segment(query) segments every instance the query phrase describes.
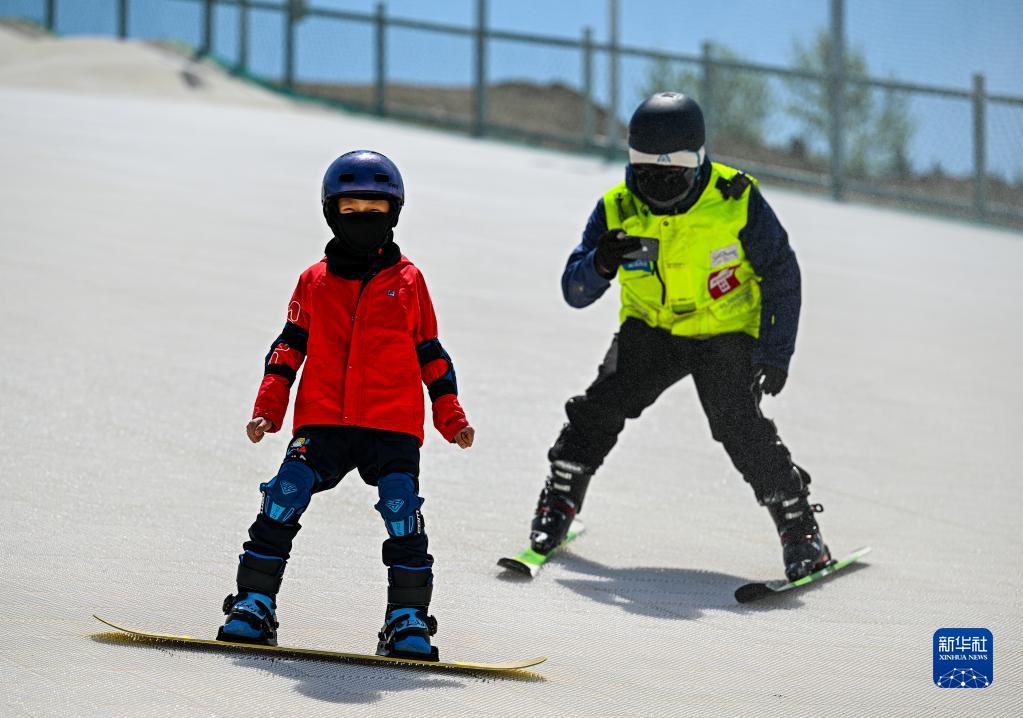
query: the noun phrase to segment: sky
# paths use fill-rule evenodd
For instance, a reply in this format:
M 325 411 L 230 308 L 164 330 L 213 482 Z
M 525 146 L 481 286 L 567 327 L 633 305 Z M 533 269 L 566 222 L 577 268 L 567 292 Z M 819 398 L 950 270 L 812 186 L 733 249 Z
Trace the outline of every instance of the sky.
M 984 12 L 976 12 L 966 0 L 847 0 L 846 5 L 847 35 L 852 46 L 864 50 L 871 67 L 880 76 L 892 75 L 907 81 L 968 87 L 973 72 L 984 72 L 992 90 L 1023 95 L 1023 41 L 1023 4 L 1017 0 L 984 0 Z M 703 40 L 722 42 L 754 61 L 788 64 L 794 39 L 808 38 L 827 25 L 830 3 L 825 0 L 733 0 L 727 3 L 699 3 L 680 0 L 619 0 L 619 32 L 623 43 L 653 49 L 698 53 Z M 593 28 L 596 38 L 607 39 L 610 26 L 607 0 L 490 0 L 488 4 L 489 24 L 498 28 L 579 38 L 585 25 Z M 428 2 L 421 0 L 388 0 L 389 14 L 470 24 L 474 22 L 476 0 Z M 371 12 L 377 3 L 373 0 L 314 0 L 318 6 Z
M 849 47 L 865 56 L 871 76 L 969 90 L 974 73 L 983 73 L 989 92 L 1023 96 L 1023 3 L 1018 0 L 985 0 L 982 13 L 963 0 L 846 0 L 846 31 Z M 726 47 L 747 61 L 791 66 L 796 42 L 807 43 L 829 23 L 829 0 L 733 0 L 728 3 L 700 3 L 665 0 L 619 0 L 619 35 L 621 44 L 652 49 L 697 54 L 706 40 Z M 297 61 L 299 78 L 348 82 L 369 82 L 373 71 L 371 26 L 309 17 L 299 31 Z M 396 81 L 462 85 L 472 82 L 472 40 L 392 28 L 388 36 L 388 74 Z M 940 162 L 947 171 L 967 172 L 972 161 L 972 110 L 968 101 L 914 96 L 909 107 L 916 129 L 912 147 L 917 169 L 927 169 Z M 607 40 L 610 25 L 607 0 L 488 0 L 488 24 L 494 28 L 576 38 L 589 26 L 598 40 Z M 582 72 L 579 52 L 493 41 L 488 49 L 490 80 L 529 79 L 544 82 L 558 81 L 578 86 Z M 173 35 L 198 43 L 201 3 L 196 0 L 131 0 L 132 33 L 145 36 Z M 987 117 L 989 167 L 1011 179 L 1023 177 L 1023 107 L 993 106 Z M 257 74 L 280 75 L 282 65 L 281 22 L 277 13 L 252 12 L 250 61 Z M 475 21 L 476 0 L 390 0 L 386 4 L 388 15 L 471 26 Z M 112 31 L 116 0 L 58 0 L 58 30 L 66 33 Z M 618 110 L 624 118 L 639 101 L 648 63 L 637 59 L 624 59 L 619 67 L 622 85 Z M 237 55 L 234 9 L 225 6 L 216 15 L 216 53 L 228 59 Z M 40 15 L 44 0 L 0 0 L 0 14 Z M 308 0 L 311 6 L 373 12 L 376 0 Z M 607 99 L 607 65 L 598 55 L 594 79 L 598 102 Z M 767 122 L 767 132 L 789 137 L 797 128 L 780 113 Z M 777 81 L 772 86 L 782 105 L 786 88 Z

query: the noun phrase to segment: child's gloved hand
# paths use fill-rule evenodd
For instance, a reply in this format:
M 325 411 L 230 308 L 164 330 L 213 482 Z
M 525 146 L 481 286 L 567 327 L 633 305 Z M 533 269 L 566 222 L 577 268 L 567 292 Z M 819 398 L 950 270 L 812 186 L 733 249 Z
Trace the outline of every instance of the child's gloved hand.
M 457 443 L 461 448 L 467 448 L 472 445 L 474 431 L 470 426 L 455 394 L 447 394 L 437 398 L 432 405 L 434 426 L 447 442 Z
M 255 417 L 248 422 L 246 428 L 246 432 L 251 442 L 258 443 L 264 437 L 265 433 L 272 431 L 273 425 L 270 421 L 262 417 Z

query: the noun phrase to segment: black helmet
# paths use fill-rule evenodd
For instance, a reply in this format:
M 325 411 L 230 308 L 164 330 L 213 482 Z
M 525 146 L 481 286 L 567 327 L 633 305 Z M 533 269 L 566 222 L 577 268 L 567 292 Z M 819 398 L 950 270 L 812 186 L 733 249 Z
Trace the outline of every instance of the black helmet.
M 668 154 L 682 150 L 696 152 L 703 148 L 705 143 L 705 128 L 703 114 L 697 102 L 684 94 L 673 92 L 661 92 L 646 99 L 635 111 L 629 123 L 629 148 L 645 154 Z
M 705 156 L 705 127 L 702 111 L 695 100 L 683 94 L 675 92 L 662 92 L 647 98 L 635 111 L 629 123 L 629 152 L 637 193 L 647 204 L 656 209 L 668 209 L 683 200 L 697 183 Z

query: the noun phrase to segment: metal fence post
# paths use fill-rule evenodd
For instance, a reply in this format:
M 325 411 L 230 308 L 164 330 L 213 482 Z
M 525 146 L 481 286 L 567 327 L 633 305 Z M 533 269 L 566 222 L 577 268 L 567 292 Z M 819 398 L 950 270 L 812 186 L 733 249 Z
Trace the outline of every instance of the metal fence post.
M 118 38 L 125 39 L 128 37 L 128 24 L 129 20 L 128 16 L 129 8 L 129 4 L 128 0 L 118 0 Z
M 284 61 L 283 84 L 289 90 L 294 90 L 295 58 L 295 32 L 297 23 L 304 12 L 302 5 L 303 0 L 288 0 L 286 5 L 284 36 Z
M 832 198 L 841 201 L 844 193 L 844 159 L 845 137 L 844 117 L 845 111 L 845 88 L 844 0 L 831 0 L 831 52 L 829 73 L 830 115 L 830 167 Z
M 474 94 L 475 102 L 472 125 L 472 134 L 477 137 L 483 135 L 486 127 L 487 88 L 486 65 L 486 0 L 477 0 L 476 7 L 475 62 L 475 89 Z
M 711 121 L 707 126 L 706 132 L 705 147 L 710 148 L 711 133 L 710 129 L 713 125 L 716 115 L 714 104 L 715 78 L 716 74 L 713 57 L 713 44 L 709 41 L 704 41 L 701 46 L 703 76 L 702 81 L 700 102 L 705 117 L 709 117 Z
M 987 179 L 986 158 L 986 100 L 985 77 L 981 74 L 974 74 L 972 95 L 973 113 L 974 183 L 974 208 L 978 218 L 984 218 L 986 211 L 986 183 Z
M 618 70 L 619 59 L 618 48 L 618 0 L 609 0 L 608 4 L 609 14 L 609 46 L 608 51 L 609 73 L 609 96 L 606 121 L 606 155 L 608 159 L 614 159 L 618 146 L 618 121 L 617 117 L 619 85 Z
M 238 51 L 236 71 L 240 73 L 246 73 L 248 69 L 248 46 L 249 24 L 249 0 L 239 0 L 238 15 Z
M 44 23 L 47 30 L 51 33 L 55 32 L 56 14 L 56 0 L 45 0 Z
M 588 149 L 593 146 L 594 126 L 593 83 L 593 29 L 587 25 L 583 30 L 582 49 L 582 84 L 583 106 L 583 148 Z
M 376 114 L 383 116 L 387 114 L 387 107 L 386 88 L 387 84 L 386 65 L 386 29 L 387 25 L 386 14 L 386 5 L 382 2 L 378 2 L 376 6 L 375 33 L 375 89 Z
M 210 54 L 212 50 L 213 40 L 214 6 L 215 0 L 204 0 L 204 6 L 202 36 L 202 42 L 200 50 L 201 54 L 206 55 Z

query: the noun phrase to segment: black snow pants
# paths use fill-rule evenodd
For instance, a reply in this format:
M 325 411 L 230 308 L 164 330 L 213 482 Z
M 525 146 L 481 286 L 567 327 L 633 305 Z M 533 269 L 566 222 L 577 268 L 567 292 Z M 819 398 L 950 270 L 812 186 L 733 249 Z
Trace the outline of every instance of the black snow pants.
M 428 539 L 420 508 L 423 502 L 418 493 L 420 451 L 417 437 L 404 433 L 349 426 L 304 426 L 297 429 L 276 477 L 260 486 L 263 496 L 262 509 L 248 531 L 249 540 L 244 543 L 238 571 L 238 588 L 274 595 L 279 589 L 294 538 L 302 527 L 298 520 L 315 494 L 335 487 L 345 475 L 356 469 L 365 482 L 378 488 L 379 500 L 375 507 L 383 518 L 388 537 L 383 543 L 382 558 L 393 581 L 395 569 L 429 577 L 434 558 L 428 552 Z
M 759 501 L 777 491 L 799 491 L 801 485 L 789 451 L 781 441 L 774 423 L 760 412 L 759 392 L 753 390 L 752 352 L 756 340 L 747 334 L 733 333 L 698 339 L 674 336 L 664 330 L 651 328 L 639 320 L 630 318 L 624 322 L 599 368 L 597 377 L 583 395 L 573 397 L 565 404 L 568 421 L 549 453 L 550 460 L 565 460 L 582 464 L 595 471 L 613 448 L 627 419 L 635 419 L 668 388 L 688 375 L 692 375 L 714 439 L 722 444 L 735 467 L 752 487 Z

